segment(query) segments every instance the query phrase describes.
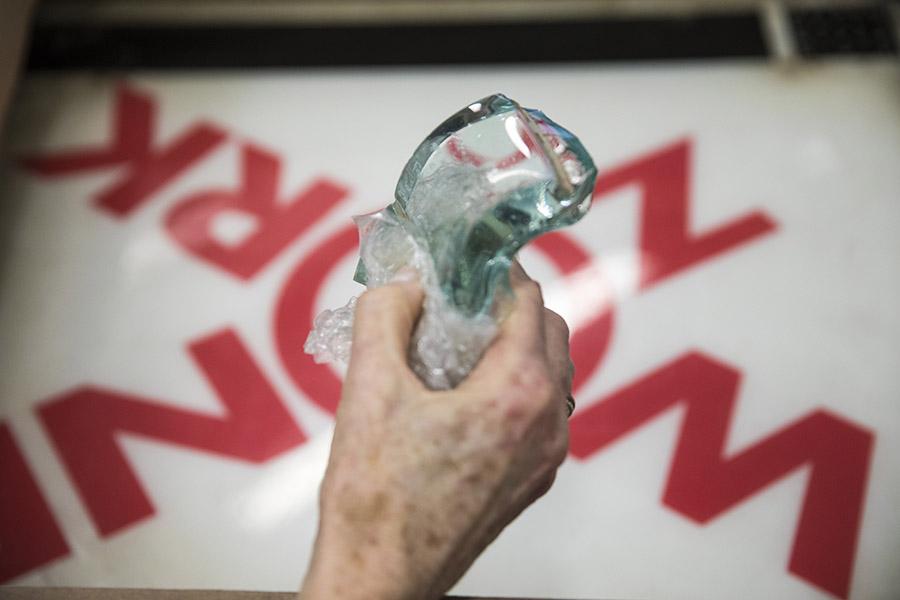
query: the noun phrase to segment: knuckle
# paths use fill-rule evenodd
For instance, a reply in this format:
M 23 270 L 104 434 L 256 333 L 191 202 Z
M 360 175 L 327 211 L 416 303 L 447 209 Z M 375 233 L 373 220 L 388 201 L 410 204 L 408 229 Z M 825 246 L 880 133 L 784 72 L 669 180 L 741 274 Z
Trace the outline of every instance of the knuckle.
M 516 380 L 516 386 L 519 390 L 524 403 L 536 412 L 542 411 L 555 395 L 556 384 L 544 362 L 535 360 L 522 361 L 520 373 Z
M 407 319 L 415 321 L 419 313 L 422 301 L 421 288 L 416 288 L 410 285 L 389 284 L 365 291 L 357 301 L 357 310 L 361 312 L 365 318 L 378 319 L 386 315 L 402 319 Z
M 523 356 L 517 363 L 516 367 L 511 374 L 515 386 L 522 389 L 528 396 L 539 397 L 549 396 L 552 392 L 552 380 L 546 361 L 540 358 L 529 356 Z
M 515 362 L 515 367 L 510 369 L 502 380 L 502 389 L 501 394 L 505 417 L 509 421 L 521 422 L 525 423 L 534 421 L 544 410 L 554 387 L 546 366 L 542 361 L 525 358 Z
M 357 313 L 364 318 L 369 317 L 375 317 L 390 309 L 399 302 L 398 291 L 390 286 L 383 286 L 376 288 L 368 289 L 361 295 L 357 301 Z
M 373 304 L 377 303 L 377 298 L 374 294 L 375 290 L 370 289 L 362 293 L 357 300 L 355 314 L 357 321 L 364 318 L 373 312 Z
M 548 327 L 549 327 L 561 333 L 563 337 L 568 338 L 570 334 L 570 330 L 564 318 L 553 310 L 545 308 L 545 317 Z
M 524 296 L 530 300 L 543 305 L 543 295 L 541 286 L 537 281 L 531 280 L 520 283 L 519 290 Z

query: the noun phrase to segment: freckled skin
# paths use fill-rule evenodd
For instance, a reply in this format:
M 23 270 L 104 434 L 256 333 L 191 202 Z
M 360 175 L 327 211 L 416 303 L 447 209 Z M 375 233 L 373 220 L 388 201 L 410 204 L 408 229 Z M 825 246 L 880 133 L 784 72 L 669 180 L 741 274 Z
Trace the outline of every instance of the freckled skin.
M 393 600 L 441 598 L 509 522 L 550 487 L 569 446 L 565 398 L 572 382 L 567 329 L 561 318 L 544 308 L 539 287 L 518 268 L 510 276 L 517 298 L 499 336 L 470 376 L 457 389 L 441 393 L 425 389 L 405 364 L 406 348 L 421 305 L 421 291 L 415 283 L 395 283 L 363 294 L 357 307 L 352 356 L 342 395 L 329 464 L 320 494 L 320 524 L 312 561 L 299 596 L 302 600 L 339 599 Z

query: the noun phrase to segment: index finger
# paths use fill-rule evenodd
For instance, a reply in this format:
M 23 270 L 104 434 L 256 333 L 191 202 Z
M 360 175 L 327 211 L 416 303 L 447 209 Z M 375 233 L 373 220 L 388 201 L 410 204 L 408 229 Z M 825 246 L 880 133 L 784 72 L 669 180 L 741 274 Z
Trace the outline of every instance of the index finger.
M 415 279 L 397 280 L 383 286 L 368 290 L 359 298 L 356 308 L 353 329 L 350 363 L 348 373 L 361 369 L 406 368 L 407 350 L 411 335 L 422 308 L 423 290 Z

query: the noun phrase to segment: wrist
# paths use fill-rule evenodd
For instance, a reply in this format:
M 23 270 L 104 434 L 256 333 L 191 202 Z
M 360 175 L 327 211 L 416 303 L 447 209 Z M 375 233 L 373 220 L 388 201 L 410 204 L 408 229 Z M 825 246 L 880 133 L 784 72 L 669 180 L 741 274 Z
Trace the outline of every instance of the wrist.
M 416 598 L 414 577 L 399 546 L 376 529 L 375 524 L 362 530 L 358 527 L 351 529 L 338 524 L 323 522 L 318 534 L 312 559 L 298 597 L 302 600 L 322 600 L 338 598 L 345 600 L 400 600 Z

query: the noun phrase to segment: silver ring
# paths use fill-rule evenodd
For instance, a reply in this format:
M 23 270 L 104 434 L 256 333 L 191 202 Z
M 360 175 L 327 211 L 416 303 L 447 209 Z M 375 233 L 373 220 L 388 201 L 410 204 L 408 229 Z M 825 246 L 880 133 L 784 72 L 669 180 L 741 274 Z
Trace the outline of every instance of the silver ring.
M 571 393 L 566 396 L 567 419 L 573 414 L 576 405 L 575 400 Z

